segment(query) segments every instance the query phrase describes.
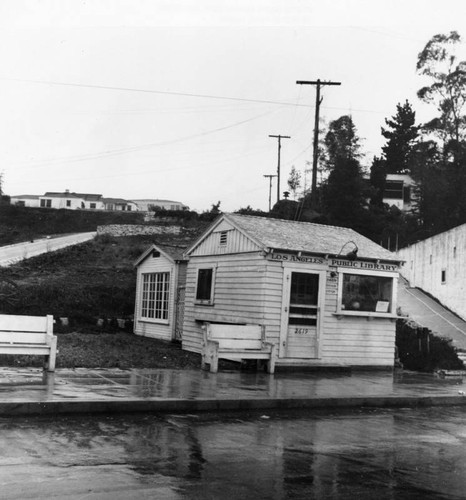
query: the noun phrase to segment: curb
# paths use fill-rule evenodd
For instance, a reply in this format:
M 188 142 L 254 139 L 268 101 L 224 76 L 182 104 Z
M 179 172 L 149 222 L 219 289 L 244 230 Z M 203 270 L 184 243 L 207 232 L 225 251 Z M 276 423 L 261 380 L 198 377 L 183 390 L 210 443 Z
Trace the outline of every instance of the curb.
M 18 416 L 101 413 L 186 413 L 261 410 L 330 409 L 373 408 L 427 407 L 432 406 L 455 406 L 466 405 L 466 397 L 460 396 L 366 396 L 362 397 L 340 398 L 245 399 L 144 399 L 69 401 L 64 400 L 43 402 L 36 401 L 20 402 L 0 402 L 0 416 Z

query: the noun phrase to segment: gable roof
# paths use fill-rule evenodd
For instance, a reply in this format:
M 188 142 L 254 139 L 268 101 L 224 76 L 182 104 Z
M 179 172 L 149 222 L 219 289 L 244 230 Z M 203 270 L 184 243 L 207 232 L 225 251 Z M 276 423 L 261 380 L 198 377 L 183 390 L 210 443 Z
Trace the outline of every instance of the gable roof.
M 364 236 L 349 228 L 311 223 L 236 214 L 222 214 L 186 253 L 188 254 L 203 241 L 220 222 L 225 220 L 264 250 L 303 252 L 307 253 L 343 257 L 350 251 L 354 249 L 354 245 L 346 245 L 352 241 L 357 247 L 358 251 L 357 257 L 361 259 L 393 261 L 401 262 L 397 256 Z
M 180 246 L 172 245 L 159 245 L 153 244 L 145 250 L 134 263 L 135 267 L 139 265 L 146 260 L 147 257 L 152 254 L 153 251 L 159 252 L 171 261 L 174 262 L 178 262 L 187 260 L 184 256 L 184 252 L 185 248 Z

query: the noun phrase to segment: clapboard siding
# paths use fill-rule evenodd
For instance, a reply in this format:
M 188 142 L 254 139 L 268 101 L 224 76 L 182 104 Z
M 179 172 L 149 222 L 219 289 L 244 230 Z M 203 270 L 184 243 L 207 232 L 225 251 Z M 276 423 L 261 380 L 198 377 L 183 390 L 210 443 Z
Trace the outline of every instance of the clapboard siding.
M 392 366 L 394 359 L 396 323 L 390 319 L 376 318 L 369 320 L 364 317 L 350 317 L 346 316 L 340 319 L 331 312 L 336 312 L 336 299 L 331 303 L 335 305 L 333 311 L 327 304 L 324 320 L 323 334 L 321 340 L 321 358 L 329 363 L 337 362 L 357 366 L 365 365 L 384 366 Z
M 288 325 L 284 315 L 288 315 L 289 304 L 284 304 L 284 294 L 290 285 L 291 272 L 311 272 L 320 274 L 319 320 L 320 334 L 316 340 L 318 347 L 317 358 L 294 358 L 278 357 L 276 365 L 304 365 L 327 366 L 336 364 L 350 366 L 393 366 L 395 346 L 395 322 L 391 319 L 337 314 L 339 282 L 343 274 L 323 258 L 291 258 L 287 255 L 281 255 L 279 251 L 266 255 L 267 248 L 256 242 L 257 234 L 247 235 L 238 229 L 226 218 L 215 225 L 187 252 L 189 260 L 186 278 L 186 297 L 182 348 L 200 353 L 202 337 L 201 324 L 205 321 L 236 324 L 260 324 L 265 326 L 267 340 L 276 344 L 278 356 L 287 356 L 287 349 L 282 347 L 288 344 Z M 214 299 L 212 304 L 206 305 L 195 304 L 198 268 L 210 266 L 215 267 Z
M 183 332 L 183 348 L 199 352 L 202 335 L 201 327 L 202 321 L 221 322 L 240 324 L 264 324 L 262 305 L 264 284 L 265 266 L 261 256 L 257 254 L 250 254 L 246 255 L 228 255 L 218 256 L 214 259 L 208 256 L 191 260 L 187 269 L 185 318 Z M 195 304 L 196 285 L 198 269 L 210 265 L 216 268 L 214 288 L 214 304 L 206 306 Z
M 258 251 L 260 248 L 242 233 L 236 229 L 225 221 L 219 227 L 214 229 L 214 230 L 206 239 L 202 240 L 196 248 L 191 252 L 190 256 L 194 257 L 206 255 L 219 255 Z M 226 244 L 220 244 L 221 233 L 225 231 L 226 233 Z
M 137 275 L 134 330 L 134 333 L 138 335 L 167 340 L 173 339 L 174 329 L 175 301 L 178 279 L 178 266 L 173 262 L 161 255 L 158 259 L 150 257 L 146 259 L 138 266 Z M 153 320 L 144 319 L 140 317 L 142 294 L 142 275 L 146 273 L 158 273 L 161 272 L 170 272 L 169 291 L 169 299 L 168 322 L 157 322 Z

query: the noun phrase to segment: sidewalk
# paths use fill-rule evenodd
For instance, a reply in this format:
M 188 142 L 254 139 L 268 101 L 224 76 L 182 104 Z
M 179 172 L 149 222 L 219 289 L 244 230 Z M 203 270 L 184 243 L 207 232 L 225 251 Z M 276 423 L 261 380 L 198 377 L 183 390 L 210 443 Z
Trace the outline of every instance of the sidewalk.
M 0 416 L 72 413 L 123 412 L 180 412 L 289 409 L 304 408 L 398 407 L 466 404 L 466 383 L 461 376 L 441 378 L 435 375 L 404 372 L 302 373 L 280 373 L 269 375 L 265 373 L 221 372 L 215 374 L 199 370 L 162 370 L 138 369 L 128 370 L 106 369 L 58 369 L 53 375 L 36 368 L 0 368 Z

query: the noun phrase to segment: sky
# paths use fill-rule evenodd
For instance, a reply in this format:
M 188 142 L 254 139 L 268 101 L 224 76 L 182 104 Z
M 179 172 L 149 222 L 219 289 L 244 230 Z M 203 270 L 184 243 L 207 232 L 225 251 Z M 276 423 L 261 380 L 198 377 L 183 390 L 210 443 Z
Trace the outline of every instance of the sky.
M 342 82 L 340 86 L 323 87 L 320 114 L 322 127 L 341 116 L 350 113 L 362 142 L 363 164 L 368 168 L 386 140 L 380 135 L 384 120 L 396 114 L 396 105 L 409 99 L 420 123 L 435 115 L 435 109 L 420 102 L 415 94 L 426 82 L 416 71 L 417 55 L 433 35 L 455 30 L 466 38 L 466 3 L 462 0 L 331 0 L 195 0 L 0 0 L 0 171 L 3 175 L 3 191 L 8 195 L 43 194 L 47 191 L 99 193 L 106 197 L 166 199 L 179 201 L 200 212 L 221 201 L 220 209 L 227 212 L 248 206 L 267 211 L 269 199 L 269 179 L 263 176 L 277 174 L 278 140 L 268 135 L 291 136 L 282 140 L 280 193 L 288 189 L 287 182 L 292 165 L 302 174 L 302 188 L 311 186 L 312 143 L 315 108 L 315 86 L 295 84 L 297 80 Z M 272 205 L 277 199 L 276 177 L 272 186 Z

